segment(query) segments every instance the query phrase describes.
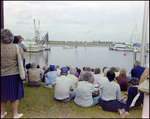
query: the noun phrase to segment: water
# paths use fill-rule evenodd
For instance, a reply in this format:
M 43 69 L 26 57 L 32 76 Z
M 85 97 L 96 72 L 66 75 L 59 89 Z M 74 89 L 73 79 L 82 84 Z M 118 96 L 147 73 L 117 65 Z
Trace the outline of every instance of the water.
M 28 63 L 32 63 L 33 61 L 39 64 L 40 64 L 41 68 L 44 66 L 48 66 L 51 64 L 58 65 L 61 67 L 65 66 L 69 63 L 71 66 L 78 67 L 82 70 L 82 68 L 88 66 L 92 68 L 94 68 L 98 67 L 102 70 L 104 66 L 111 67 L 117 67 L 121 68 L 123 67 L 127 69 L 127 72 L 130 72 L 133 67 L 133 52 L 126 52 L 126 56 L 124 56 L 124 51 L 114 51 L 108 50 L 108 47 L 85 47 L 87 48 L 82 47 L 78 47 L 76 52 L 75 49 L 63 49 L 63 47 L 61 46 L 51 46 L 51 51 L 45 51 L 38 53 L 30 53 L 26 52 L 25 54 L 26 60 L 26 64 Z M 147 53 L 146 63 L 150 62 L 149 61 L 149 53 Z M 140 60 L 140 53 L 137 53 L 137 60 Z

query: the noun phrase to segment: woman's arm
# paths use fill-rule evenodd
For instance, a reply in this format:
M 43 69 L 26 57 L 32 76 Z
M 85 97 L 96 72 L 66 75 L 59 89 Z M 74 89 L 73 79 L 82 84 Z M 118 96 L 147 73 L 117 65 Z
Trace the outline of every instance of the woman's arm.
M 146 67 L 142 75 L 141 76 L 140 80 L 139 85 L 144 81 L 149 74 L 149 69 L 150 68 Z

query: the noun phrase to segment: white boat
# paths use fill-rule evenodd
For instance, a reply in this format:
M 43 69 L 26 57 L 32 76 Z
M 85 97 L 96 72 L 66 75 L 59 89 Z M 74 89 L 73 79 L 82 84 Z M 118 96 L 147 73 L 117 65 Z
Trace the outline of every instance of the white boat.
M 70 45 L 67 45 L 63 46 L 63 49 L 74 49 L 74 46 Z
M 123 44 L 116 44 L 112 46 L 109 46 L 110 51 L 111 50 L 122 51 L 134 51 L 135 49 L 135 48 L 132 43 L 127 43 L 127 42 Z M 136 48 L 136 50 L 137 50 L 137 49 Z
M 40 45 L 38 45 L 33 41 L 29 41 L 23 40 L 22 43 L 26 46 L 27 50 L 27 52 L 34 52 L 36 53 L 44 50 L 43 49 Z

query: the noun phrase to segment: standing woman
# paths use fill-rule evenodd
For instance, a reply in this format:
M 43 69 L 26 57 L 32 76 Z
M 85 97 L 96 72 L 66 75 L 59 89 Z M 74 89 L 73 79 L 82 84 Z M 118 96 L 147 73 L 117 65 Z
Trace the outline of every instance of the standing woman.
M 23 114 L 19 114 L 17 113 L 19 101 L 20 100 L 24 97 L 24 93 L 23 82 L 20 77 L 19 72 L 17 57 L 17 51 L 16 44 L 12 44 L 14 37 L 11 31 L 7 29 L 1 29 L 1 65 L 1 118 L 2 118 L 8 113 L 4 111 L 7 103 L 7 101 L 11 101 L 11 105 L 13 110 L 13 117 L 15 118 L 19 118 L 23 116 Z M 24 54 L 22 49 L 19 45 L 19 50 L 21 54 L 22 60 L 24 60 Z
M 149 118 L 149 93 L 144 93 L 144 98 L 143 105 L 142 118 Z M 139 85 L 145 80 L 147 80 L 145 79 L 149 80 L 149 62 L 146 66 L 146 67 L 142 75 L 141 74 Z M 140 90 L 137 91 L 140 92 Z

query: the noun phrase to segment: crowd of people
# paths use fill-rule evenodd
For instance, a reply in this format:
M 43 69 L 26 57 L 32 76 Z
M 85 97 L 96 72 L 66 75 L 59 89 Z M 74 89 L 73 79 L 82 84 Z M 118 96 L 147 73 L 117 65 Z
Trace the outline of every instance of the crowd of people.
M 1 29 L 1 41 L 2 39 L 1 48 L 1 118 L 3 118 L 7 113 L 5 109 L 7 101 L 11 101 L 13 112 L 13 118 L 19 118 L 23 116 L 23 114 L 18 114 L 17 112 L 19 101 L 24 97 L 24 93 L 23 82 L 27 82 L 28 87 L 41 87 L 41 82 L 45 82 L 44 88 L 54 88 L 55 92 L 53 97 L 55 101 L 62 102 L 68 102 L 73 100 L 76 105 L 83 107 L 92 107 L 96 105 L 100 105 L 103 110 L 106 111 L 118 112 L 122 118 L 129 114 L 130 109 L 134 108 L 138 108 L 143 106 L 142 118 L 149 118 L 149 94 L 145 94 L 138 89 L 138 85 L 144 81 L 148 77 L 149 73 L 149 64 L 147 64 L 146 68 L 141 66 L 141 62 L 137 60 L 134 62 L 133 67 L 130 74 L 127 74 L 126 68 L 112 67 L 108 68 L 107 66 L 103 68 L 102 73 L 100 67 L 93 68 L 89 67 L 85 67 L 81 70 L 80 68 L 72 66 L 68 64 L 64 67 L 59 67 L 59 65 L 51 64 L 48 66 L 43 66 L 41 69 L 40 65 L 35 62 L 25 64 L 25 59 L 24 54 L 27 50 L 24 45 L 20 45 L 23 37 L 19 36 L 13 36 L 10 30 L 6 29 Z M 17 53 L 16 44 L 20 46 L 19 48 L 24 64 L 25 73 L 25 77 L 24 81 L 20 79 L 19 72 L 17 57 Z M 139 92 L 140 95 L 135 104 L 131 106 L 134 99 Z

